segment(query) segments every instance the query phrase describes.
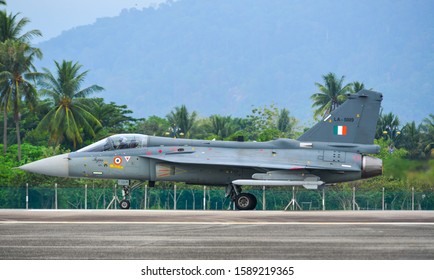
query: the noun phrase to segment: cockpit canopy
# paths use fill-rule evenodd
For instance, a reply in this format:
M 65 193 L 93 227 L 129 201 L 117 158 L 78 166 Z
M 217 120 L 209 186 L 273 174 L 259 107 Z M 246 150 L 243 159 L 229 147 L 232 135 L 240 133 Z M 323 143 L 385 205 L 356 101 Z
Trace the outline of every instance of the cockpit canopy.
M 103 139 L 97 142 L 83 148 L 76 152 L 98 152 L 118 150 L 123 149 L 127 149 L 142 148 L 147 146 L 148 140 L 148 136 L 140 134 L 118 134 Z

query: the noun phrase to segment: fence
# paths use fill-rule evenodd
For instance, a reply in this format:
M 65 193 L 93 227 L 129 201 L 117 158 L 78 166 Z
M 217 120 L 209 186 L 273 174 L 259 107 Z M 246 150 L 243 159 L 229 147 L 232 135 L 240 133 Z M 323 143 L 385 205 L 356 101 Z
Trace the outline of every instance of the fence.
M 434 192 L 430 191 L 420 192 L 411 188 L 405 191 L 393 191 L 382 188 L 372 190 L 332 187 L 321 190 L 308 190 L 296 187 L 283 188 L 269 187 L 262 187 L 258 188 L 245 188 L 244 191 L 254 194 L 258 201 L 257 210 L 392 210 L 434 210 Z M 122 188 L 116 185 L 98 186 L 56 186 L 44 186 L 0 187 L 0 208 L 27 209 L 112 209 L 119 208 L 116 201 L 122 198 Z M 150 188 L 143 186 L 131 192 L 131 209 L 160 209 L 199 210 L 225 210 L 231 208 L 230 199 L 225 198 L 225 188 L 198 186 L 180 186 L 173 185 L 169 186 Z

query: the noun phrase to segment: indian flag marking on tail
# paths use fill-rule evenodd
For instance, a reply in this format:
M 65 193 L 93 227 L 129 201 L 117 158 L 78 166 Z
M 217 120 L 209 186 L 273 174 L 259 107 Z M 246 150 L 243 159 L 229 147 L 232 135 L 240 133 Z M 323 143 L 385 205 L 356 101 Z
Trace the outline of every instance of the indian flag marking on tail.
M 347 135 L 347 126 L 334 126 L 334 135 L 343 135 L 343 136 Z

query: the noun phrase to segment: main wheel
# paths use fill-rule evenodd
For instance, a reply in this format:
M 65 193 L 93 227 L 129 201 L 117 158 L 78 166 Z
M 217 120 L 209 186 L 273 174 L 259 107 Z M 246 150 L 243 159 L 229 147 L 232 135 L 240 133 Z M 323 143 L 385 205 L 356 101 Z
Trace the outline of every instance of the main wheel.
M 235 197 L 235 205 L 238 210 L 251 210 L 255 209 L 256 205 L 257 205 L 257 201 L 255 196 L 249 193 L 241 193 Z
M 129 209 L 130 207 L 130 201 L 128 200 L 121 200 L 119 204 L 120 208 L 123 209 Z

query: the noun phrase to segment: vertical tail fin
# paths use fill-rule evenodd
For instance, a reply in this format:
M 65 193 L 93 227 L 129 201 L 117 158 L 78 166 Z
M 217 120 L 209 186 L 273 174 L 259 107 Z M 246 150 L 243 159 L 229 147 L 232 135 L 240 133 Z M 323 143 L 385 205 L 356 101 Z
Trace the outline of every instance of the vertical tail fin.
M 298 141 L 321 142 L 352 143 L 365 144 L 373 144 L 381 103 L 383 97 L 381 93 L 367 90 L 362 90 L 357 93 L 348 95 L 348 99 L 340 106 L 300 137 L 299 136 Z

